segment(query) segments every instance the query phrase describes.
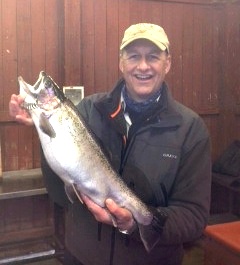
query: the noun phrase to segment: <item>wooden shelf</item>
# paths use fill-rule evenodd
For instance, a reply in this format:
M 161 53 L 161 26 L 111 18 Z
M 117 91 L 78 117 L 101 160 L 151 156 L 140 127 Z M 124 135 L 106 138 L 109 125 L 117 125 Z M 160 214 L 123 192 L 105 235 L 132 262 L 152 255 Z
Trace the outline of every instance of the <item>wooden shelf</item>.
M 52 238 L 43 238 L 45 239 L 41 239 L 22 243 L 5 245 L 0 247 L 0 265 L 15 264 L 26 264 L 30 262 L 39 261 L 54 258 L 57 254 L 56 249 L 55 251 L 54 243 Z
M 40 168 L 36 168 L 38 169 L 21 170 L 15 171 L 3 172 L 3 173 L 0 185 L 0 200 L 7 199 L 24 197 L 38 195 L 46 194 L 47 192 L 45 187 L 43 178 L 42 173 Z

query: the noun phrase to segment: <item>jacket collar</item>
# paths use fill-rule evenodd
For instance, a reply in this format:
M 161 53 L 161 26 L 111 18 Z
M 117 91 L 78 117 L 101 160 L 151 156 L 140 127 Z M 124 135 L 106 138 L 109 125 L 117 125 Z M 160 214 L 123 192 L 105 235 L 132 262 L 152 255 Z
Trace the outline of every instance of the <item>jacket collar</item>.
M 112 91 L 106 94 L 94 103 L 96 107 L 102 114 L 102 115 L 106 117 L 113 122 L 120 132 L 125 134 L 126 130 L 126 124 L 124 119 L 123 108 L 121 104 L 121 95 L 122 87 L 126 84 L 122 77 L 117 83 Z M 162 87 L 161 97 L 158 103 L 158 107 L 154 114 L 155 119 L 157 117 L 158 122 L 154 122 L 152 126 L 163 127 L 169 127 L 178 126 L 182 123 L 182 118 L 181 114 L 177 110 L 176 105 L 176 101 L 173 99 L 171 94 L 165 81 Z

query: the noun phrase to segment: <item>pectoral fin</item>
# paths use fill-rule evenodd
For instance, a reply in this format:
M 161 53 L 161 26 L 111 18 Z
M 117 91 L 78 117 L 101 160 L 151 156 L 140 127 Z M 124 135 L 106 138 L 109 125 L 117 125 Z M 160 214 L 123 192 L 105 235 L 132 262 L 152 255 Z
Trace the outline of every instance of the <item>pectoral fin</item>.
M 56 137 L 56 133 L 53 128 L 46 116 L 42 113 L 41 113 L 39 121 L 39 126 L 41 130 L 51 138 L 55 138 Z

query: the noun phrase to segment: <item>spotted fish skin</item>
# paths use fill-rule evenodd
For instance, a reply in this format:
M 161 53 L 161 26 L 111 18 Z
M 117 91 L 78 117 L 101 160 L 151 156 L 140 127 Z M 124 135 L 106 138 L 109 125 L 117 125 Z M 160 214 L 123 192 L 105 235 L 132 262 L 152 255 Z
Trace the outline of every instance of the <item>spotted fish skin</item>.
M 126 185 L 114 170 L 91 132 L 78 111 L 71 101 L 67 99 L 52 78 L 41 70 L 37 82 L 32 86 L 25 82 L 22 77 L 18 78 L 20 89 L 20 93 L 24 94 L 25 98 L 23 106 L 28 111 L 32 118 L 38 134 L 45 157 L 49 165 L 52 169 L 64 182 L 66 192 L 70 200 L 74 201 L 77 197 L 80 201 L 82 194 L 86 195 L 97 204 L 102 207 L 105 207 L 105 200 L 109 198 L 113 199 L 119 206 L 127 208 L 132 213 L 134 218 L 139 225 L 139 227 L 149 225 L 152 221 L 153 217 L 152 213 L 148 208 Z

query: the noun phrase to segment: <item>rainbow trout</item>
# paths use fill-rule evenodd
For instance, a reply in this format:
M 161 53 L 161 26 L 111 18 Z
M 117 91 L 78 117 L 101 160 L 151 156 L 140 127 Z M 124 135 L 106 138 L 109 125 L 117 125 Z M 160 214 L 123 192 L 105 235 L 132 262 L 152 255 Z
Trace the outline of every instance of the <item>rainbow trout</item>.
M 56 174 L 61 178 L 65 185 L 65 190 L 68 197 L 72 203 L 76 197 L 81 200 L 82 193 L 86 195 L 98 205 L 105 208 L 105 200 L 109 198 L 113 199 L 119 206 L 124 207 L 131 211 L 136 222 L 140 225 L 148 225 L 152 222 L 153 216 L 151 212 L 145 204 L 131 191 L 114 170 L 97 142 L 95 137 L 86 124 L 77 109 L 70 100 L 67 99 L 64 94 L 53 80 L 45 72 L 41 71 L 38 80 L 33 86 L 28 84 L 20 76 L 18 79 L 20 87 L 20 92 L 25 98 L 23 106 L 28 111 L 31 116 L 37 131 L 45 157 L 49 165 Z

